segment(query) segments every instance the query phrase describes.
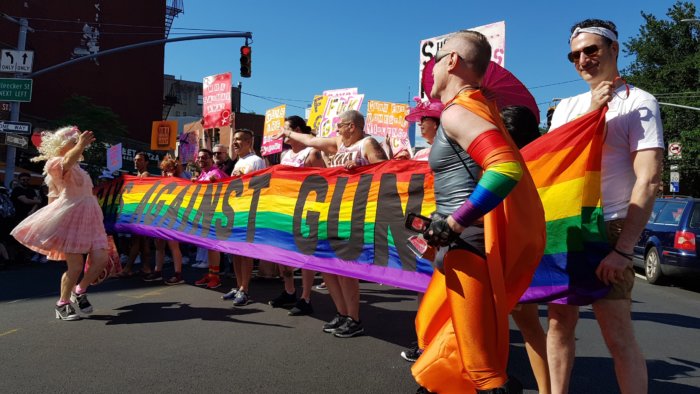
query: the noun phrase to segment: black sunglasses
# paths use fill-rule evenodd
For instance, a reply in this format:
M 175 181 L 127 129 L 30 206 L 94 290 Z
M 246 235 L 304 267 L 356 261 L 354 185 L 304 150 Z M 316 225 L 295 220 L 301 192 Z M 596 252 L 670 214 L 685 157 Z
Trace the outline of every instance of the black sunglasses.
M 585 47 L 580 51 L 574 51 L 570 52 L 567 56 L 568 60 L 572 63 L 576 63 L 579 61 L 581 53 L 584 53 L 588 57 L 592 57 L 598 53 L 600 49 L 597 45 L 594 44 L 589 46 Z

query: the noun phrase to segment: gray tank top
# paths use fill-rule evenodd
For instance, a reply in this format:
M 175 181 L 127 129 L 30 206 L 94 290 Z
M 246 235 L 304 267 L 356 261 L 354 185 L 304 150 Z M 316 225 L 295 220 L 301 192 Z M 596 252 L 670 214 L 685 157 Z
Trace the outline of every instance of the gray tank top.
M 429 155 L 429 164 L 434 174 L 434 189 L 437 213 L 447 216 L 451 214 L 465 202 L 474 190 L 481 176 L 482 170 L 466 152 L 456 142 L 451 141 L 454 147 L 450 146 L 450 142 L 440 125 Z M 462 161 L 466 164 L 474 178 L 467 172 Z M 455 148 L 459 155 L 455 153 Z

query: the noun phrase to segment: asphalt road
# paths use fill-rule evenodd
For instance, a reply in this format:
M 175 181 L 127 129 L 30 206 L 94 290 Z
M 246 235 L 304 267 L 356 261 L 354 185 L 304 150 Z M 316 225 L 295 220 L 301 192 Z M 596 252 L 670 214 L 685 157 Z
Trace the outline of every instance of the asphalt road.
M 58 279 L 63 269 L 60 263 L 15 266 L 0 272 L 0 393 L 124 393 L 190 393 L 414 393 L 417 387 L 410 374 L 410 364 L 399 357 L 400 351 L 413 340 L 412 325 L 417 305 L 415 293 L 376 284 L 362 283 L 361 312 L 366 331 L 363 337 L 340 339 L 321 332 L 321 325 L 335 313 L 329 297 L 325 291 L 314 291 L 312 302 L 316 312 L 311 316 L 289 317 L 285 309 L 273 309 L 266 303 L 282 290 L 280 281 L 257 281 L 250 287 L 255 303 L 236 309 L 219 298 L 229 288 L 234 279 L 226 278 L 221 289 L 209 290 L 190 285 L 170 286 L 144 283 L 137 279 L 110 280 L 90 289 L 90 299 L 96 310 L 90 317 L 76 322 L 65 322 L 54 319 L 53 305 L 58 295 Z M 651 393 L 700 393 L 700 287 L 689 281 L 684 287 L 658 287 L 637 279 L 633 311 L 636 332 L 648 360 Z M 578 355 L 572 378 L 571 393 L 618 393 L 611 362 L 590 309 L 583 307 L 577 333 Z M 535 381 L 530 372 L 520 334 L 512 325 L 510 372 L 521 380 L 530 394 L 536 392 Z M 185 275 L 190 284 L 204 271 L 186 267 Z M 546 316 L 546 309 L 541 306 L 540 315 Z

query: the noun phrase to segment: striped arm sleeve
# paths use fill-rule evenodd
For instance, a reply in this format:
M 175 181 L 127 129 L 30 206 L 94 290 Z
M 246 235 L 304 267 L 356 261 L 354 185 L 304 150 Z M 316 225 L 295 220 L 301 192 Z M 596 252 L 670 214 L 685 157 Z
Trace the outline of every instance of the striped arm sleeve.
M 489 130 L 479 135 L 468 148 L 467 153 L 485 170 L 474 191 L 466 202 L 452 214 L 453 219 L 465 228 L 500 204 L 516 185 L 521 178 L 524 170 L 499 130 Z

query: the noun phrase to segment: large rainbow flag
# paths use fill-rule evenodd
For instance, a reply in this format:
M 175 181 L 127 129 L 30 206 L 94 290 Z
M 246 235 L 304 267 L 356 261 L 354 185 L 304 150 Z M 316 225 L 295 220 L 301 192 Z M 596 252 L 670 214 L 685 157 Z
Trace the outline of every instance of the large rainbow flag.
M 280 165 L 235 178 L 230 178 L 213 183 L 195 183 L 182 179 L 158 177 L 142 178 L 126 176 L 97 188 L 96 193 L 103 207 L 107 230 L 133 233 L 184 242 L 219 251 L 266 260 L 291 266 L 354 277 L 422 292 L 431 278 L 432 267 L 429 261 L 417 257 L 408 247 L 407 238 L 412 234 L 404 226 L 406 214 L 412 212 L 427 216 L 435 210 L 432 173 L 426 162 L 406 161 L 389 161 L 348 171 L 342 168 L 296 168 Z
M 520 302 L 548 302 L 578 305 L 586 305 L 607 294 L 610 288 L 596 278 L 595 270 L 602 259 L 611 249 L 606 239 L 601 201 L 601 161 L 607 106 L 600 110 L 587 114 L 548 133 L 522 149 L 522 153 L 539 193 L 545 212 L 547 238 L 544 256 L 534 275 L 531 285 L 523 296 Z

